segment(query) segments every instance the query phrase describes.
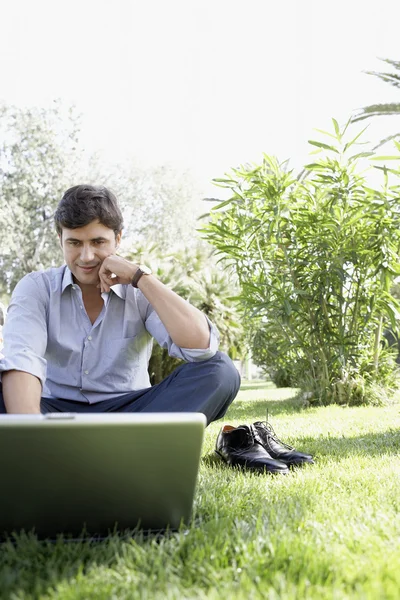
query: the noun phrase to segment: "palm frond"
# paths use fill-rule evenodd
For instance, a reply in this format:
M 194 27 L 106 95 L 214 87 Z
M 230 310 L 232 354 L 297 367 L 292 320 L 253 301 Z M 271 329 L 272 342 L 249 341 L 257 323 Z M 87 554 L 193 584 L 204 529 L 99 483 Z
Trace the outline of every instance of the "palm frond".
M 360 121 L 365 119 L 377 116 L 383 116 L 400 115 L 400 103 L 391 103 L 389 104 L 378 104 L 372 105 L 365 107 L 352 118 L 352 122 Z
M 400 132 L 397 133 L 392 135 L 391 135 L 381 140 L 380 141 L 377 145 L 372 148 L 373 151 L 377 150 L 379 148 L 388 142 L 394 139 L 400 138 Z
M 400 88 L 400 62 L 385 58 L 380 58 L 381 61 L 386 63 L 395 68 L 399 73 L 388 73 L 373 71 L 365 71 L 366 74 L 372 75 L 377 77 L 386 83 L 394 86 Z
M 373 71 L 365 71 L 366 74 L 372 75 L 377 77 L 386 83 L 390 83 L 389 84 L 394 86 L 395 87 L 400 88 L 400 74 L 390 73 L 385 73 Z
M 364 107 L 358 111 L 352 119 L 352 122 L 360 121 L 369 118 L 377 116 L 387 116 L 400 114 L 400 104 L 396 103 L 389 103 L 387 104 L 376 104 Z M 400 89 L 400 62 L 385 58 L 380 58 L 381 61 L 386 63 L 398 71 L 397 73 L 392 73 L 372 71 L 365 71 L 366 74 L 372 75 L 393 86 Z M 381 143 L 385 143 L 383 139 Z
M 391 59 L 385 58 L 379 58 L 382 62 L 386 62 L 388 64 L 392 66 L 400 71 L 400 61 L 395 61 Z

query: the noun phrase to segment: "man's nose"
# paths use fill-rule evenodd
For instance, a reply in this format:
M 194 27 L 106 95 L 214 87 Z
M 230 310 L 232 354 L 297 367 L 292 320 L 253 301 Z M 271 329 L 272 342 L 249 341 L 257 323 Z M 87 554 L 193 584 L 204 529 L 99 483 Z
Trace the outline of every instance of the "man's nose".
M 93 260 L 94 258 L 94 251 L 92 247 L 88 246 L 83 246 L 81 250 L 81 261 L 84 262 L 89 262 Z

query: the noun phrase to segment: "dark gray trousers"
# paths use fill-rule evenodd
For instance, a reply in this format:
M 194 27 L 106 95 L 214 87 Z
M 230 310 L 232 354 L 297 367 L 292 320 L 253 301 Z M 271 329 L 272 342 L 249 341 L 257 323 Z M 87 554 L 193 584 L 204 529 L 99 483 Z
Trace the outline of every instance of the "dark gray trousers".
M 92 404 L 64 399 L 41 399 L 41 412 L 82 412 L 86 413 L 107 412 L 199 412 L 205 414 L 208 423 L 223 417 L 238 392 L 240 384 L 240 375 L 228 356 L 221 352 L 217 352 L 215 356 L 205 361 L 190 363 L 185 363 L 176 368 L 167 378 L 152 387 L 123 394 L 115 398 Z M 0 382 L 0 413 L 6 413 L 1 387 Z

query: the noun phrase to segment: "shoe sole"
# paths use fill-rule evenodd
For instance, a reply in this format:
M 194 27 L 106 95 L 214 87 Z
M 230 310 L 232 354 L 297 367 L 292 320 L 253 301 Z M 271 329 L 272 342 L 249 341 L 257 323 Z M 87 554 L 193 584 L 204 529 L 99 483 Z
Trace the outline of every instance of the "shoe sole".
M 227 461 L 223 455 L 216 450 L 213 452 L 218 456 L 228 465 L 232 467 L 238 467 L 244 470 L 249 470 L 257 472 L 266 472 L 274 475 L 279 474 L 287 475 L 289 472 L 289 468 L 286 470 L 278 470 L 280 469 L 274 470 L 269 468 L 265 465 L 259 467 L 255 466 L 242 465 L 238 464 L 239 465 L 233 465 Z

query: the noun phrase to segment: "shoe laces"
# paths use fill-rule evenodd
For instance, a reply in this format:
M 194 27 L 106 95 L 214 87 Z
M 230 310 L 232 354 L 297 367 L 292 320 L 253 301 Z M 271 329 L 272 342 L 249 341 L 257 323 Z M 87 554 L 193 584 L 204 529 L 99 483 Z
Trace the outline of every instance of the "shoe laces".
M 256 444 L 256 443 L 262 446 L 263 446 L 262 440 L 261 440 L 258 432 L 254 426 L 251 426 L 246 425 L 242 426 L 239 426 L 238 429 L 242 427 L 244 432 L 245 430 L 246 440 L 247 444 L 249 445 Z M 245 450 L 247 449 L 247 445 L 244 449 Z
M 268 416 L 268 411 L 267 409 L 266 421 L 260 421 L 258 422 L 263 428 L 267 430 L 268 434 L 269 437 L 278 444 L 279 444 L 289 450 L 294 450 L 294 448 L 279 439 L 274 430 L 268 419 L 269 415 Z

